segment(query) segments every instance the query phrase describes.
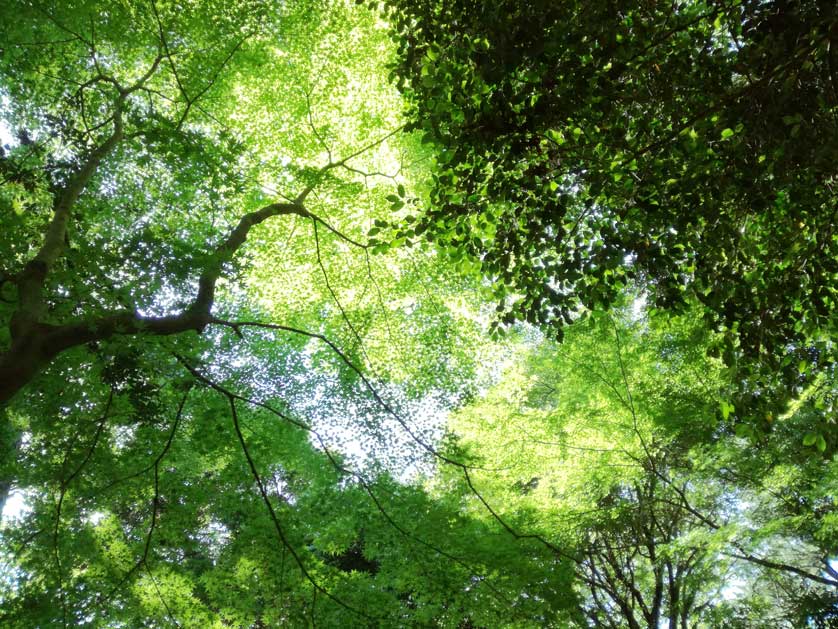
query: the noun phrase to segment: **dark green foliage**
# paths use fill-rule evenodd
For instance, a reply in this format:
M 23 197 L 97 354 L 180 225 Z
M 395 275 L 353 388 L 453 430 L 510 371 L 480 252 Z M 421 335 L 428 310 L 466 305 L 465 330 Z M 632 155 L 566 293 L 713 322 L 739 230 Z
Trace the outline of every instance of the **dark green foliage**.
M 411 232 L 428 236 L 455 257 L 469 256 L 493 284 L 500 322 L 520 320 L 559 328 L 577 316 L 580 309 L 593 310 L 611 305 L 627 284 L 639 284 L 649 292 L 651 307 L 680 311 L 688 302 L 700 301 L 709 324 L 728 333 L 723 346 L 726 363 L 739 367 L 755 389 L 778 386 L 788 393 L 797 385 L 799 360 L 821 365 L 832 362 L 838 255 L 834 185 L 838 155 L 836 48 L 838 9 L 830 2 L 686 2 L 674 4 L 639 2 L 385 2 L 396 27 L 400 56 L 393 75 L 409 99 L 416 126 L 438 150 L 431 199 Z M 742 406 L 760 406 L 759 396 L 743 392 Z M 815 358 L 804 355 L 803 347 L 817 348 Z

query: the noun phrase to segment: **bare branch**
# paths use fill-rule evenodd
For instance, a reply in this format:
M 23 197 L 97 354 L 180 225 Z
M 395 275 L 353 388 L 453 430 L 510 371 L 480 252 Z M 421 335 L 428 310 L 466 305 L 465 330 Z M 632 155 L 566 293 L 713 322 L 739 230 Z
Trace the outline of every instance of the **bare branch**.
M 176 628 L 180 628 L 181 626 L 174 616 L 172 611 L 160 590 L 157 582 L 147 562 L 144 562 L 144 566 L 149 577 L 153 585 L 159 600 L 164 607 L 169 618 Z
M 317 262 L 322 274 L 328 291 L 339 310 L 343 319 L 355 338 L 357 343 L 363 354 L 368 365 L 371 362 L 365 348 L 363 340 L 348 316 L 330 283 L 328 274 L 322 260 L 317 224 L 316 220 L 312 221 L 315 240 L 315 249 Z
M 378 177 L 395 180 L 401 172 L 401 168 L 399 168 L 393 175 L 376 171 L 368 172 L 343 164 L 340 166 L 348 171 L 359 175 L 365 178 Z
M 493 509 L 474 485 L 469 474 L 469 470 L 487 470 L 458 461 L 449 457 L 421 438 L 412 430 L 405 419 L 386 402 L 362 371 L 329 339 L 323 335 L 279 324 L 251 322 L 231 322 L 212 317 L 211 323 L 220 325 L 224 325 L 232 328 L 255 327 L 285 331 L 320 340 L 332 349 L 345 365 L 357 374 L 361 381 L 379 406 L 401 426 L 414 442 L 427 452 L 437 459 L 461 470 L 469 490 L 474 494 L 499 524 L 516 539 L 537 541 L 560 557 L 575 560 L 572 556 L 567 554 L 542 536 L 537 534 L 518 533 Z
M 792 573 L 809 580 L 838 588 L 838 579 L 833 579 L 814 574 L 796 566 L 773 561 L 756 556 L 742 548 L 741 544 L 731 541 L 731 545 L 735 548 L 737 552 L 723 552 L 727 556 L 750 562 L 771 569 Z M 681 504 L 676 506 L 684 509 L 714 531 L 718 531 L 721 526 L 695 508 L 689 501 L 684 491 L 663 474 L 655 467 L 650 470 L 676 492 L 681 500 Z
M 265 502 L 283 547 L 291 553 L 305 577 L 310 581 L 315 588 L 321 588 L 313 579 L 294 548 L 289 544 L 270 501 L 260 476 L 251 457 L 241 432 L 239 419 L 235 404 L 236 400 L 243 401 L 271 411 L 271 412 L 292 424 L 306 431 L 310 431 L 309 427 L 304 423 L 286 416 L 264 403 L 253 401 L 234 393 L 206 377 L 193 367 L 181 356 L 175 356 L 178 360 L 198 381 L 202 382 L 225 397 L 229 403 L 236 433 L 260 493 Z
M 172 429 L 163 448 L 151 465 L 139 473 L 144 473 L 153 468 L 154 472 L 154 478 L 153 482 L 154 494 L 152 501 L 152 510 L 150 526 L 147 532 L 142 555 L 134 565 L 125 573 L 117 584 L 103 597 L 96 600 L 95 604 L 101 607 L 108 603 L 119 590 L 135 575 L 140 568 L 144 566 L 148 569 L 148 558 L 151 548 L 152 537 L 157 524 L 160 494 L 159 487 L 159 466 L 171 447 L 178 426 L 181 420 L 186 402 L 191 389 L 188 389 L 182 397 L 178 407 Z
M 150 471 L 157 464 L 164 458 L 170 447 L 178 427 L 182 418 L 182 409 L 185 404 L 189 391 L 187 391 L 182 399 L 163 448 L 159 454 L 146 466 L 141 469 L 126 476 L 117 479 L 110 482 L 106 485 L 98 487 L 84 496 L 90 498 L 108 491 L 118 485 L 143 475 Z
M 308 121 L 313 133 L 318 141 L 323 147 L 326 150 L 329 163 L 332 163 L 332 154 L 331 149 L 319 132 L 313 120 L 313 115 L 309 92 L 305 90 L 302 90 L 306 100 L 307 113 Z
M 771 569 L 795 574 L 805 579 L 833 587 L 838 587 L 838 579 L 829 578 L 814 574 L 795 566 L 758 557 L 744 551 L 739 552 L 724 552 L 727 556 L 743 560 Z
M 243 44 L 254 34 L 246 33 L 241 39 L 237 41 L 210 77 L 206 84 L 194 95 L 190 97 L 177 70 L 165 33 L 160 15 L 155 0 L 151 0 L 151 5 L 158 30 L 158 35 L 163 52 L 162 56 L 167 59 L 178 88 L 184 99 L 186 106 L 179 118 L 176 126 L 177 130 L 184 124 L 192 108 L 211 88 L 215 83 L 223 70 Z
M 248 33 L 238 41 L 231 49 L 205 85 L 191 99 L 187 99 L 187 105 L 178 122 L 175 128 L 180 128 L 187 118 L 191 109 L 211 88 L 215 83 L 223 70 L 243 44 L 254 34 Z
M 59 29 L 73 36 L 73 38 L 83 43 L 89 48 L 93 49 L 93 43 L 84 37 L 79 33 L 71 29 L 57 20 L 53 15 L 44 9 L 37 3 L 33 3 L 32 7 L 37 11 L 43 15 Z
M 181 81 L 172 57 L 172 54 L 169 48 L 167 39 L 165 35 L 162 23 L 155 0 L 151 0 L 150 4 L 158 27 L 158 33 L 165 55 L 168 60 L 177 85 L 185 100 L 189 103 L 189 97 Z
M 58 591 L 62 609 L 62 618 L 64 627 L 68 627 L 66 596 L 63 579 L 63 569 L 60 556 L 59 541 L 62 508 L 68 487 L 74 478 L 81 472 L 92 456 L 108 418 L 114 395 L 113 389 L 111 389 L 101 418 L 85 457 L 75 470 L 66 478 L 61 480 L 59 491 L 59 496 L 56 507 L 55 522 L 53 532 L 53 550 L 58 580 Z
M 378 139 L 368 144 L 347 156 L 336 162 L 331 161 L 320 169 L 314 182 L 305 188 L 294 201 L 298 204 L 303 204 L 305 200 L 309 195 L 319 184 L 326 173 L 331 170 L 343 166 L 348 162 L 369 150 L 381 144 L 404 129 L 406 125 L 402 125 Z

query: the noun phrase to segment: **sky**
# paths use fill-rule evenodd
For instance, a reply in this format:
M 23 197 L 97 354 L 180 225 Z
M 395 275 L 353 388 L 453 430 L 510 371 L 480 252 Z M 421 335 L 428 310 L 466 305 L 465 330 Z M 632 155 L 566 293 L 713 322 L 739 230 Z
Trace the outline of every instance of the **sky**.
M 13 135 L 11 130 L 4 121 L 0 118 L 0 144 L 5 145 L 13 144 L 15 141 L 14 135 Z
M 8 110 L 9 102 L 8 97 L 0 93 L 0 145 L 9 145 L 18 144 L 12 130 L 7 124 L 2 115 L 3 110 Z

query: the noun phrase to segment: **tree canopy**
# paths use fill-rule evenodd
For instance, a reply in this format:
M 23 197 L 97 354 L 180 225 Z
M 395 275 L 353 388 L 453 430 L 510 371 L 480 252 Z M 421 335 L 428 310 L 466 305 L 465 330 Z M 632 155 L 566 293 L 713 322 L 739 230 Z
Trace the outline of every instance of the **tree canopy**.
M 677 311 L 696 300 L 713 328 L 726 331 L 725 361 L 762 384 L 784 390 L 797 385 L 799 360 L 825 365 L 834 361 L 833 349 L 836 272 L 834 183 L 837 92 L 833 46 L 838 15 L 834 6 L 816 2 L 688 2 L 668 4 L 641 2 L 456 2 L 429 2 L 390 3 L 399 35 L 398 83 L 410 102 L 415 124 L 440 151 L 427 211 L 414 232 L 428 235 L 456 257 L 469 256 L 492 281 L 501 321 L 560 325 L 574 319 L 580 307 L 597 310 L 614 302 L 628 284 L 642 284 L 653 307 Z
M 0 7 L 0 625 L 11 627 L 650 627 L 832 627 L 838 620 L 838 438 L 835 431 L 836 149 L 835 7 L 816 2 L 436 2 L 284 2 L 16 0 Z

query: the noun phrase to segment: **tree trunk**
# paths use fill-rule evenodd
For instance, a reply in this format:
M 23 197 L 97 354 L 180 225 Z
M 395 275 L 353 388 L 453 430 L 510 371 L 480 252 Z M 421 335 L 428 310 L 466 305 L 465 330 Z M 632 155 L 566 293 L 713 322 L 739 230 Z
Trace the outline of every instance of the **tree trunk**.
M 0 356 L 0 407 L 4 406 L 11 399 L 27 384 L 34 379 L 38 373 L 51 357 L 44 354 L 43 335 L 36 333 L 31 333 L 15 340 L 8 352 Z

